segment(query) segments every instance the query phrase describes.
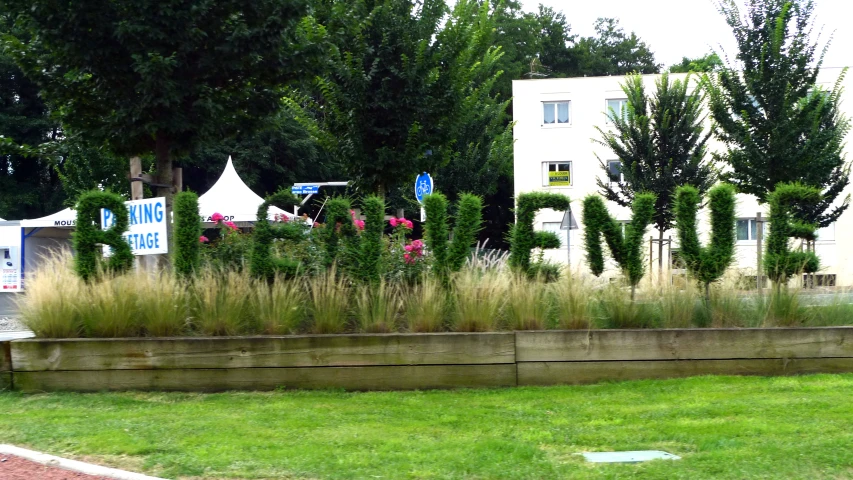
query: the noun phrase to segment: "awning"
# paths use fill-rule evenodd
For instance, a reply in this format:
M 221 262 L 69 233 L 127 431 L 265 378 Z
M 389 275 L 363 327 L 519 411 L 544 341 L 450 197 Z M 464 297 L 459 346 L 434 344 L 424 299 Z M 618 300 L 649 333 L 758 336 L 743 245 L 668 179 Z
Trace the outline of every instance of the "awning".
M 76 223 L 77 212 L 69 207 L 65 209 L 50 215 L 41 218 L 21 220 L 21 227 L 27 228 L 50 227 L 60 227 L 73 228 Z

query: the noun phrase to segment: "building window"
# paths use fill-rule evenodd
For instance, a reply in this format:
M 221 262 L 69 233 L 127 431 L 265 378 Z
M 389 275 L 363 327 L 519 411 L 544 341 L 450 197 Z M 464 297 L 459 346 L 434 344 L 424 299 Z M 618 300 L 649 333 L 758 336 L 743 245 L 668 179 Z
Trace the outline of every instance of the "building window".
M 612 161 L 608 161 L 607 166 L 609 182 L 613 183 L 617 183 L 622 181 L 622 162 L 618 160 L 614 160 Z
M 755 219 L 738 219 L 736 225 L 736 233 L 738 241 L 753 241 L 757 240 L 757 224 Z M 767 237 L 768 222 L 763 222 L 763 238 Z
M 565 248 L 567 244 L 567 237 L 568 230 L 561 230 L 561 222 L 543 222 L 543 231 L 551 232 L 555 234 L 560 240 L 561 244 L 561 248 Z
M 835 241 L 835 222 L 825 227 L 820 228 L 816 231 L 817 237 L 817 241 L 830 242 Z
M 609 124 L 613 123 L 610 121 L 611 111 L 618 117 L 619 115 L 624 121 L 627 117 L 628 107 L 628 99 L 607 99 L 606 102 L 606 122 Z
M 568 125 L 570 122 L 570 101 L 564 101 L 562 102 L 543 102 L 543 125 L 550 125 L 561 124 Z
M 571 186 L 571 181 L 572 177 L 571 172 L 571 162 L 543 162 L 543 186 L 552 187 L 566 187 Z

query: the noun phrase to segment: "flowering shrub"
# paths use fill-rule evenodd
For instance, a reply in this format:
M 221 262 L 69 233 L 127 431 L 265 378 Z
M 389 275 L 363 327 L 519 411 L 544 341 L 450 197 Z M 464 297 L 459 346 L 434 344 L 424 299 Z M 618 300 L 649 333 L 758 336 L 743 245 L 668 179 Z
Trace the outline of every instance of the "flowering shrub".
M 424 245 L 421 240 L 414 240 L 403 248 L 406 252 L 403 256 L 407 264 L 413 264 L 417 262 L 423 255 L 423 251 Z
M 201 235 L 199 238 L 199 242 L 202 243 L 207 243 L 210 241 L 207 236 Z

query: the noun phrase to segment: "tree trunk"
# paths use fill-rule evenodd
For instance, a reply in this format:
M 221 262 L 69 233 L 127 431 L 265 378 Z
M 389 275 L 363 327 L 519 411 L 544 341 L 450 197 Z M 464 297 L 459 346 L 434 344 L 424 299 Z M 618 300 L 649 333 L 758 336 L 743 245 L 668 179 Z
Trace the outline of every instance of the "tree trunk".
M 156 197 L 164 197 L 165 201 L 166 209 L 165 213 L 166 217 L 167 233 L 169 252 L 173 251 L 172 216 L 172 175 L 171 140 L 167 134 L 161 131 L 156 134 L 155 154 L 156 164 L 156 178 L 155 182 L 158 186 L 154 188 Z M 166 270 L 170 268 L 170 258 L 168 253 L 164 255 L 157 255 L 157 261 L 158 269 L 162 270 Z
M 632 283 L 631 288 L 631 302 L 633 303 L 635 300 L 636 285 Z

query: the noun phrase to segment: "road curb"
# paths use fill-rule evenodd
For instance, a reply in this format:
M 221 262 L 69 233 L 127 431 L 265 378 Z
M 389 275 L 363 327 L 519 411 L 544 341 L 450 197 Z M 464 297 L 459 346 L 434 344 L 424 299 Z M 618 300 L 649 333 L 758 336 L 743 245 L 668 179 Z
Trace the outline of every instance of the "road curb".
M 167 480 L 162 478 L 149 476 L 145 475 L 68 459 L 42 453 L 10 445 L 0 444 L 0 454 L 13 455 L 34 462 L 45 465 L 90 475 L 106 477 L 117 480 Z

